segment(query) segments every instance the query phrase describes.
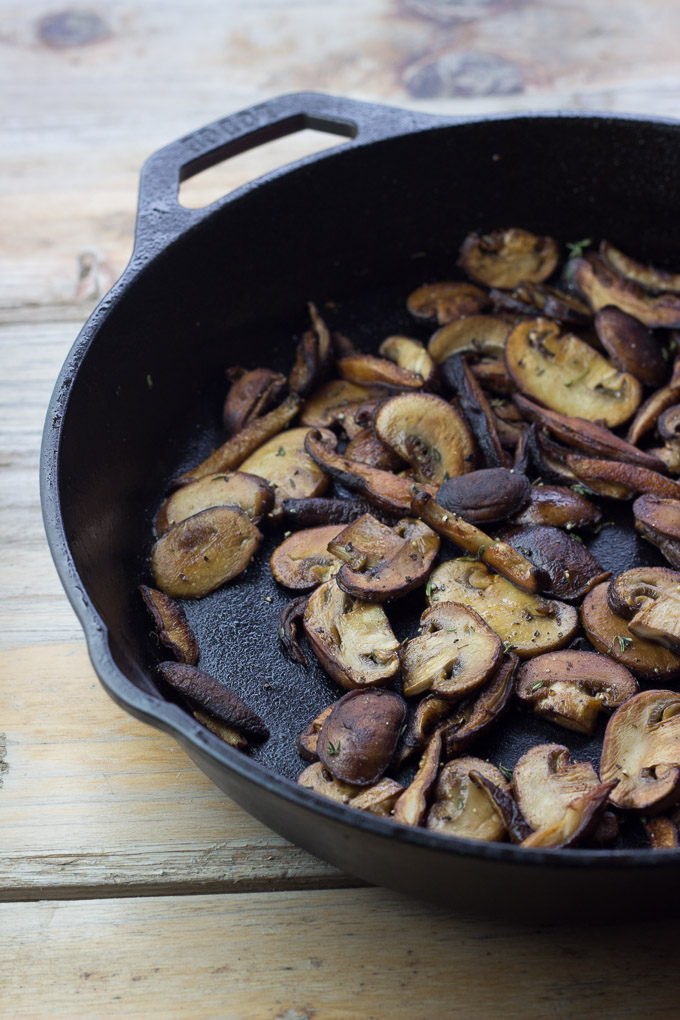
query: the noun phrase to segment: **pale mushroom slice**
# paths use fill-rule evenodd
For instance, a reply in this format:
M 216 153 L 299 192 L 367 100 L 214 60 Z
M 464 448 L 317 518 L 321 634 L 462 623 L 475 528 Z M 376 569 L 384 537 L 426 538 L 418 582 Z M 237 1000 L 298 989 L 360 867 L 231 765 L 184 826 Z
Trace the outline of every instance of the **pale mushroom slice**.
M 674 652 L 680 652 L 680 572 L 662 567 L 642 567 L 623 572 L 610 583 L 607 594 L 609 607 L 613 612 L 629 621 L 629 629 L 636 636 L 660 644 Z
M 194 665 L 198 662 L 199 650 L 197 641 L 182 607 L 170 597 L 162 592 L 145 585 L 139 585 L 138 589 L 146 606 L 152 617 L 156 633 L 161 644 L 168 648 L 179 662 Z
M 520 845 L 527 847 L 569 847 L 585 840 L 595 831 L 604 813 L 615 782 L 611 780 L 600 781 L 591 762 L 572 762 L 568 748 L 557 744 L 546 744 L 533 747 L 520 758 L 513 770 L 512 786 L 516 800 L 524 818 L 534 831 Z
M 611 795 L 611 802 L 618 808 L 645 813 L 658 813 L 677 803 L 680 798 L 680 693 L 668 690 L 648 690 L 638 694 L 623 704 L 609 720 L 605 734 L 601 756 L 600 773 L 603 781 L 618 780 L 618 785 Z
M 546 525 L 569 529 L 585 527 L 596 527 L 601 524 L 603 514 L 600 509 L 585 496 L 568 487 L 555 485 L 540 485 L 532 485 L 528 506 L 513 517 L 513 523 L 525 525 Z
M 445 602 L 425 610 L 420 619 L 420 635 L 401 644 L 400 653 L 403 690 L 405 696 L 409 697 L 430 691 L 444 698 L 457 699 L 482 686 L 498 668 L 503 654 L 502 642 L 498 636 L 473 609 L 459 603 Z
M 523 282 L 540 283 L 547 279 L 556 269 L 559 258 L 559 246 L 553 238 L 539 236 L 520 228 L 510 228 L 482 234 L 475 233 L 468 235 L 462 245 L 459 257 L 459 264 L 472 279 L 487 286 L 502 289 L 512 289 Z
M 575 258 L 569 263 L 571 278 L 591 308 L 595 313 L 605 306 L 614 306 L 631 315 L 648 327 L 677 328 L 680 324 L 680 296 L 670 293 L 652 295 L 637 283 L 632 280 L 623 278 L 613 271 L 604 260 L 595 255 L 591 255 L 586 258 Z
M 262 518 L 274 507 L 274 492 L 264 479 L 239 471 L 229 473 L 219 473 L 208 475 L 189 483 L 177 490 L 162 504 L 155 521 L 156 532 L 159 537 L 171 527 L 183 520 L 213 506 L 236 506 L 245 512 L 254 524 L 259 524 Z
M 468 315 L 444 326 L 434 333 L 428 343 L 428 351 L 436 363 L 441 364 L 454 354 L 471 353 L 495 359 L 503 358 L 505 344 L 511 325 L 507 319 L 499 316 L 485 315 Z
M 404 793 L 404 787 L 394 779 L 383 777 L 379 782 L 362 790 L 359 794 L 352 799 L 351 806 L 357 809 L 367 811 L 378 816 L 387 818 L 392 817 L 395 805 L 400 796 Z
M 614 710 L 638 691 L 638 685 L 628 669 L 606 657 L 593 652 L 574 650 L 563 650 L 538 656 L 522 665 L 517 676 L 516 693 L 519 700 L 532 707 L 534 712 L 570 730 L 583 733 L 593 733 L 602 710 Z
M 599 249 L 599 254 L 613 270 L 621 276 L 631 280 L 649 290 L 657 292 L 667 292 L 680 293 L 680 274 L 657 268 L 640 262 L 625 254 L 608 241 L 602 240 Z
M 649 495 L 642 495 L 633 503 L 636 530 L 648 541 L 659 548 L 665 557 L 672 566 L 680 568 L 680 499 L 670 499 Z
M 218 736 L 226 743 L 234 747 L 239 750 L 245 750 L 248 746 L 248 741 L 242 733 L 232 726 L 229 726 L 207 713 L 200 710 L 194 710 L 192 713 L 195 719 L 213 733 Z
M 432 356 L 422 343 L 409 337 L 399 335 L 395 335 L 387 338 L 382 342 L 378 350 L 379 354 L 409 372 L 422 378 L 424 387 L 429 388 L 436 384 L 437 370 L 436 364 Z
M 335 802 L 347 805 L 362 792 L 362 788 L 335 779 L 329 771 L 325 768 L 321 762 L 315 762 L 304 769 L 297 779 L 298 784 Z
M 415 776 L 410 784 L 399 797 L 394 804 L 393 813 L 394 820 L 406 825 L 415 826 L 421 825 L 427 812 L 429 794 L 438 774 L 441 755 L 441 738 L 437 732 L 430 739 L 421 759 Z
M 480 774 L 501 789 L 507 789 L 508 782 L 498 768 L 490 763 L 475 757 L 460 757 L 448 763 L 441 769 L 434 795 L 434 802 L 427 815 L 426 826 L 429 830 L 456 837 L 490 842 L 503 840 L 506 834 L 506 827 L 500 814 L 490 802 L 484 792 L 476 785 L 470 774 Z
M 432 394 L 399 394 L 389 399 L 378 408 L 373 420 L 373 427 L 377 437 L 412 467 L 419 482 L 440 485 L 446 478 L 461 475 L 475 466 L 476 455 L 474 442 L 465 421 L 448 402 Z
M 529 480 L 522 472 L 507 468 L 497 467 L 477 470 L 448 480 L 442 484 L 437 493 L 436 502 L 448 513 L 459 516 L 470 523 L 481 524 L 507 520 L 529 504 L 532 491 Z
M 266 724 L 255 711 L 248 706 L 239 696 L 210 674 L 191 665 L 174 662 L 165 662 L 158 665 L 157 671 L 164 681 L 186 701 L 194 709 L 205 712 L 220 722 L 254 740 L 266 740 L 269 736 L 269 730 Z
M 468 282 L 452 281 L 443 281 L 421 286 L 409 295 L 407 301 L 407 308 L 411 315 L 418 319 L 435 320 L 441 326 L 465 316 L 477 315 L 489 307 L 490 300 L 486 292 Z
M 634 376 L 620 372 L 605 358 L 586 343 L 572 334 L 560 335 L 560 327 L 549 319 L 539 318 L 520 322 L 511 331 L 506 342 L 505 355 L 508 370 L 519 390 L 555 411 L 594 422 L 602 421 L 611 429 L 628 420 L 634 414 L 642 399 L 642 386 Z
M 541 525 L 521 525 L 501 530 L 497 535 L 498 539 L 510 545 L 536 567 L 548 574 L 549 582 L 541 587 L 547 596 L 571 601 L 582 597 L 597 584 L 611 577 L 611 571 L 606 571 L 584 544 L 560 528 Z
M 235 578 L 245 570 L 260 545 L 262 534 L 243 511 L 235 507 L 220 506 L 207 509 L 171 527 L 154 545 L 151 554 L 150 563 L 156 586 L 163 592 L 173 598 L 188 599 L 201 598 Z
M 349 594 L 373 602 L 381 602 L 404 596 L 426 581 L 439 550 L 440 540 L 437 534 L 421 521 L 408 518 L 400 521 L 391 529 L 370 514 L 366 514 L 348 525 L 329 542 L 328 550 L 343 563 L 337 575 L 337 584 Z
M 406 703 L 397 693 L 380 689 L 366 691 L 352 690 L 338 700 L 325 718 L 317 739 L 316 752 L 320 761 L 336 779 L 361 786 L 371 785 L 380 779 L 392 761 L 406 713 Z
M 579 627 L 578 612 L 574 607 L 556 600 L 548 600 L 523 591 L 501 576 L 492 572 L 481 562 L 466 557 L 450 560 L 438 566 L 431 575 L 426 591 L 431 605 L 454 601 L 463 604 L 475 610 L 500 638 L 506 651 L 515 651 L 521 660 L 564 647 L 575 635 Z
M 258 418 L 273 406 L 279 403 L 283 396 L 287 386 L 286 377 L 268 368 L 257 368 L 251 371 L 241 373 L 241 369 L 234 378 L 223 407 L 223 421 L 226 431 L 232 435 L 236 434 L 251 420 Z
M 399 671 L 398 642 L 391 629 L 388 619 L 381 606 L 353 598 L 339 588 L 334 578 L 320 586 L 309 598 L 303 617 L 303 624 L 308 641 L 326 672 L 347 690 L 387 684 Z
M 604 582 L 595 588 L 585 597 L 581 609 L 581 615 L 584 631 L 595 650 L 606 654 L 629 669 L 638 679 L 655 682 L 664 681 L 671 682 L 680 678 L 680 657 L 662 646 L 635 635 L 629 628 L 629 622 L 611 611 L 607 598 L 608 582 Z
M 328 545 L 343 529 L 342 523 L 303 530 L 294 533 L 287 538 L 275 549 L 270 558 L 270 569 L 276 581 L 283 586 L 295 591 L 309 592 L 335 575 L 342 565 L 341 561 L 328 550 Z
M 643 824 L 648 837 L 651 849 L 658 850 L 680 848 L 680 810 L 676 806 L 666 815 L 660 815 L 646 820 Z
M 400 389 L 417 390 L 422 389 L 424 380 L 420 375 L 401 367 L 389 359 L 366 354 L 356 354 L 337 360 L 337 370 L 341 377 L 355 384 L 365 386 L 377 386 Z
M 663 385 L 667 377 L 667 366 L 664 356 L 664 348 L 650 329 L 633 316 L 614 306 L 605 306 L 599 310 L 595 316 L 594 323 L 595 332 L 613 364 L 619 371 L 631 373 L 644 385 L 656 388 Z
M 307 453 L 305 449 L 305 440 L 310 430 L 304 427 L 296 427 L 272 437 L 245 460 L 241 466 L 241 470 L 265 479 L 274 490 L 274 507 L 270 513 L 270 517 L 277 518 L 282 516 L 281 504 L 285 497 L 312 497 L 322 495 L 328 486 L 330 478 Z
M 355 384 L 344 379 L 333 379 L 323 384 L 311 393 L 300 410 L 299 420 L 301 425 L 317 428 L 327 428 L 336 422 L 342 423 L 345 418 L 351 419 L 357 409 L 367 402 L 384 397 L 387 391 L 381 387 Z

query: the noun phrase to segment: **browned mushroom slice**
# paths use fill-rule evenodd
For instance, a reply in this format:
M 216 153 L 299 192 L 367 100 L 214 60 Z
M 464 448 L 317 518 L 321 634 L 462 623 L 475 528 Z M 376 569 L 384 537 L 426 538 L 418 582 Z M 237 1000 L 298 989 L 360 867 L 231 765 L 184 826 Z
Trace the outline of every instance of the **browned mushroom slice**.
M 353 417 L 354 411 L 370 400 L 377 399 L 387 391 L 378 387 L 357 385 L 346 380 L 333 379 L 325 383 L 313 392 L 301 408 L 299 420 L 302 425 L 318 428 L 326 428 L 338 420 L 342 421 L 342 416 Z
M 635 636 L 660 644 L 674 652 L 680 652 L 680 572 L 661 567 L 642 567 L 623 572 L 610 583 L 607 594 L 610 610 L 629 621 L 629 629 Z
M 502 289 L 511 289 L 524 282 L 541 283 L 553 273 L 559 260 L 559 248 L 557 242 L 549 237 L 541 237 L 522 229 L 512 228 L 484 234 L 473 233 L 466 238 L 460 250 L 459 264 L 472 279 L 487 286 Z
M 533 831 L 524 818 L 510 786 L 500 786 L 486 775 L 476 769 L 471 771 L 470 778 L 475 786 L 485 797 L 488 802 L 488 806 L 497 814 L 505 829 L 510 840 L 516 844 L 522 843 Z
M 511 327 L 508 321 L 502 317 L 487 315 L 468 315 L 444 326 L 433 334 L 428 344 L 428 350 L 435 362 L 441 364 L 454 354 L 469 352 L 493 358 L 503 358 L 506 339 Z
M 663 849 L 680 849 L 680 810 L 676 807 L 667 815 L 659 815 L 647 820 L 643 823 L 652 849 L 656 850 Z
M 437 492 L 436 501 L 446 512 L 460 516 L 470 523 L 486 523 L 508 519 L 528 503 L 531 495 L 531 486 L 525 475 L 511 469 L 498 467 L 474 471 L 446 481 Z
M 603 239 L 599 248 L 599 254 L 613 270 L 621 276 L 631 280 L 647 289 L 658 292 L 669 292 L 680 293 L 680 274 L 660 269 L 641 263 L 626 255 L 609 242 Z
M 436 732 L 430 739 L 419 764 L 418 770 L 411 783 L 395 802 L 393 810 L 393 819 L 401 823 L 412 826 L 418 826 L 422 823 L 426 813 L 430 791 L 437 777 L 441 754 L 441 738 Z
M 163 503 L 155 520 L 155 528 L 159 537 L 172 526 L 206 509 L 216 506 L 231 506 L 240 507 L 256 525 L 274 506 L 274 492 L 265 480 L 254 475 L 238 471 L 230 474 L 219 474 L 208 475 L 184 486 L 177 490 Z
M 318 497 L 288 498 L 282 501 L 283 517 L 296 524 L 308 527 L 330 524 L 346 524 L 368 512 L 374 509 L 367 501 L 359 499 L 349 499 Z
M 603 582 L 587 595 L 581 607 L 581 615 L 584 631 L 596 651 L 608 654 L 616 661 L 627 667 L 639 679 L 647 681 L 673 681 L 680 678 L 680 657 L 662 646 L 634 635 L 629 628 L 628 621 L 612 612 L 607 601 L 608 582 Z
M 307 605 L 308 597 L 304 595 L 290 601 L 280 612 L 278 623 L 278 633 L 284 653 L 292 662 L 306 667 L 308 663 L 307 657 L 300 646 L 298 640 L 298 622 L 303 618 Z
M 417 319 L 435 320 L 441 326 L 465 316 L 477 315 L 489 307 L 490 301 L 486 293 L 478 287 L 466 282 L 446 281 L 424 285 L 412 292 L 407 299 L 407 309 Z
M 329 483 L 329 477 L 307 453 L 305 449 L 305 440 L 309 430 L 303 427 L 294 428 L 275 436 L 256 450 L 242 465 L 242 470 L 263 478 L 273 487 L 275 495 L 275 505 L 269 516 L 276 517 L 282 516 L 281 503 L 285 497 L 310 497 L 322 495 Z
M 499 575 L 491 572 L 483 563 L 467 558 L 457 558 L 444 563 L 434 569 L 427 587 L 428 598 L 433 605 L 452 601 L 464 604 L 475 610 L 500 637 L 505 649 L 515 651 L 521 660 L 565 646 L 577 632 L 579 623 L 577 609 L 556 600 L 547 600 L 521 590 Z
M 240 375 L 232 384 L 224 404 L 223 421 L 226 431 L 232 435 L 238 432 L 251 420 L 260 416 L 281 400 L 286 388 L 286 377 L 267 368 L 258 368 Z
M 227 472 L 240 466 L 253 451 L 257 450 L 265 442 L 285 429 L 295 416 L 300 406 L 300 398 L 295 394 L 290 394 L 278 407 L 261 417 L 252 420 L 196 467 L 186 472 L 176 480 L 176 485 L 184 485 L 204 476 Z
M 563 414 L 584 418 L 589 421 L 604 421 L 606 425 L 613 428 L 628 420 L 634 413 L 641 401 L 642 391 L 640 383 L 632 375 L 618 372 L 610 362 L 582 340 L 571 334 L 560 336 L 559 327 L 549 319 L 539 318 L 521 322 L 512 329 L 506 342 L 505 355 L 507 367 L 518 388 L 548 407 Z
M 231 726 L 228 726 L 208 713 L 198 710 L 194 710 L 193 713 L 194 718 L 212 732 L 218 736 L 226 743 L 240 750 L 245 750 L 248 746 L 248 741 L 238 730 Z
M 581 494 L 563 486 L 539 485 L 531 488 L 529 505 L 514 517 L 514 523 L 523 524 L 549 525 L 569 529 L 579 527 L 594 527 L 602 522 L 602 514 L 598 507 Z
M 328 550 L 328 545 L 343 529 L 343 525 L 336 524 L 303 530 L 292 534 L 274 550 L 270 559 L 270 567 L 273 575 L 278 583 L 293 590 L 304 592 L 310 591 L 336 574 L 342 562 Z
M 621 371 L 631 373 L 646 386 L 658 387 L 663 384 L 667 376 L 667 367 L 664 357 L 664 349 L 648 327 L 644 325 L 631 315 L 614 306 L 605 306 L 598 311 L 595 317 L 594 325 L 597 336 L 614 366 Z
M 296 747 L 301 757 L 309 761 L 314 761 L 318 760 L 317 748 L 318 738 L 320 732 L 326 719 L 333 709 L 335 705 L 330 705 L 325 708 L 300 732 L 296 738 Z
M 449 759 L 467 750 L 473 742 L 489 730 L 508 707 L 514 687 L 514 678 L 519 659 L 517 655 L 511 652 L 505 654 L 498 669 L 480 691 L 474 693 L 457 704 L 450 718 L 442 723 L 439 728 L 442 738 L 445 758 Z
M 643 435 L 655 427 L 660 416 L 668 409 L 680 401 L 680 354 L 674 360 L 671 378 L 669 383 L 652 394 L 641 406 L 637 412 L 628 430 L 627 441 L 634 445 L 638 444 Z
M 531 316 L 543 315 L 568 324 L 581 325 L 587 324 L 592 317 L 590 308 L 573 295 L 545 284 L 522 283 L 510 293 L 495 289 L 490 290 L 490 297 L 496 310 Z
M 669 478 L 656 471 L 634 464 L 623 464 L 608 460 L 580 457 L 569 455 L 566 463 L 578 480 L 596 491 L 603 486 L 616 486 L 626 495 L 616 497 L 612 489 L 606 493 L 614 498 L 626 498 L 634 494 L 647 493 L 667 498 L 680 499 L 680 482 Z
M 351 806 L 360 810 L 364 810 L 382 817 L 391 817 L 397 800 L 404 791 L 404 787 L 395 780 L 388 778 L 383 778 L 376 784 L 364 789 L 352 799 Z
M 357 491 L 363 495 L 377 508 L 389 514 L 402 515 L 411 513 L 411 499 L 414 487 L 412 480 L 395 475 L 356 461 L 352 461 L 336 452 L 337 442 L 335 435 L 327 430 L 312 430 L 307 436 L 304 446 L 310 455 L 323 470 L 336 478 L 349 488 Z M 420 486 L 433 495 L 436 490 L 433 486 Z
M 597 584 L 611 577 L 611 571 L 605 571 L 597 560 L 582 543 L 559 528 L 537 525 L 522 525 L 500 531 L 497 538 L 513 547 L 536 567 L 545 571 L 550 580 L 542 589 L 544 593 L 555 598 L 572 600 L 582 597 Z
M 296 780 L 298 784 L 333 801 L 347 805 L 361 792 L 362 788 L 336 780 L 327 770 L 320 761 L 306 767 Z
M 430 691 L 440 696 L 455 699 L 481 687 L 498 668 L 503 652 L 501 640 L 475 611 L 464 605 L 452 602 L 446 602 L 427 609 L 420 618 L 421 635 L 405 642 L 400 649 L 403 690 L 407 697 Z
M 599 458 L 610 458 L 648 468 L 652 470 L 664 472 L 664 465 L 659 459 L 643 451 L 621 439 L 608 429 L 601 425 L 583 418 L 563 414 L 541 407 L 520 394 L 515 394 L 513 400 L 527 420 L 539 424 L 550 432 L 560 441 L 570 446 Z
M 610 719 L 606 729 L 601 756 L 600 773 L 603 781 L 619 779 L 619 784 L 611 796 L 612 803 L 619 808 L 653 814 L 663 811 L 680 800 L 680 694 L 667 690 L 649 690 L 638 694 L 623 704 Z
M 600 782 L 591 762 L 571 762 L 569 748 L 556 744 L 534 746 L 520 758 L 513 771 L 512 783 L 516 799 L 524 817 L 535 832 L 520 845 L 539 847 L 568 847 L 587 839 L 597 826 L 604 812 L 612 786 L 611 781 Z
M 439 536 L 419 520 L 410 519 L 401 520 L 391 529 L 371 515 L 367 514 L 348 525 L 328 543 L 328 551 L 344 562 L 337 576 L 337 583 L 347 593 L 356 597 L 379 602 L 403 596 L 425 582 L 440 548 Z
M 391 763 L 406 713 L 406 704 L 397 693 L 377 689 L 366 691 L 352 690 L 337 701 L 324 721 L 317 741 L 316 752 L 320 760 L 336 779 L 361 786 L 366 786 L 378 781 Z
M 425 492 L 420 491 L 414 497 L 412 503 L 413 511 L 435 530 L 509 579 L 516 585 L 528 592 L 540 591 L 548 581 L 548 575 L 540 568 L 534 567 L 523 555 L 504 542 L 491 538 L 478 528 L 452 513 L 447 512 Z
M 204 711 L 214 718 L 254 740 L 266 740 L 269 736 L 269 729 L 262 719 L 241 698 L 213 676 L 193 666 L 174 662 L 165 662 L 158 665 L 157 670 L 164 681 L 195 709 Z
M 444 379 L 457 395 L 460 406 L 479 446 L 485 458 L 486 466 L 490 468 L 505 466 L 510 462 L 502 447 L 496 425 L 496 420 L 482 388 L 463 355 L 455 355 L 446 360 L 442 369 Z
M 672 328 L 680 326 L 680 297 L 669 293 L 654 296 L 632 280 L 623 278 L 615 272 L 598 256 L 591 255 L 587 258 L 575 258 L 569 263 L 572 280 L 595 313 L 605 306 L 615 306 L 637 319 L 646 326 L 653 328 L 661 327 Z
M 674 566 L 680 569 L 680 500 L 662 498 L 652 495 L 642 495 L 634 502 L 633 507 L 636 528 L 646 540 L 658 547 L 666 558 Z
M 439 485 L 448 477 L 455 477 L 474 467 L 475 457 L 474 443 L 465 422 L 448 402 L 432 394 L 401 394 L 393 397 L 381 405 L 374 416 L 373 427 L 378 438 L 414 468 L 418 481 Z
M 139 585 L 138 589 L 148 610 L 153 618 L 155 631 L 161 643 L 168 648 L 179 662 L 195 665 L 200 657 L 198 644 L 182 607 L 164 593 L 145 585 Z
M 478 773 L 502 789 L 507 788 L 507 782 L 498 768 L 486 761 L 473 757 L 461 757 L 450 762 L 442 768 L 437 783 L 434 802 L 428 813 L 426 824 L 428 829 L 450 836 L 485 841 L 501 841 L 507 832 L 499 812 L 489 802 L 486 796 L 473 781 L 470 773 Z
M 593 734 L 600 713 L 603 709 L 613 710 L 638 691 L 637 683 L 628 669 L 604 656 L 588 651 L 564 650 L 539 656 L 522 665 L 518 673 L 516 690 L 519 700 L 532 706 L 534 712 L 570 730 Z
M 353 598 L 342 591 L 333 578 L 319 587 L 309 598 L 303 620 L 306 636 L 322 666 L 330 676 L 347 689 L 360 689 L 374 685 L 385 685 L 399 672 L 398 643 L 382 607 Z
M 342 378 L 360 386 L 378 386 L 391 388 L 420 390 L 423 386 L 423 380 L 421 376 L 401 367 L 388 359 L 366 354 L 358 354 L 348 357 L 339 359 L 337 363 L 337 369 Z
M 670 467 L 671 471 L 676 474 L 680 473 L 680 404 L 676 404 L 666 410 L 659 416 L 657 424 L 658 431 L 665 443 L 664 453 L 660 455 L 666 465 Z
M 432 356 L 422 343 L 405 336 L 396 335 L 388 337 L 379 347 L 379 354 L 411 373 L 422 378 L 424 387 L 429 388 L 436 382 L 437 368 Z
M 503 357 L 495 359 L 484 359 L 470 365 L 470 372 L 486 392 L 503 397 L 511 395 L 516 389 L 514 382 L 508 372 L 505 361 Z
M 262 535 L 244 512 L 235 507 L 212 507 L 182 521 L 166 532 L 154 545 L 151 554 L 151 568 L 157 587 L 173 598 L 190 599 L 203 597 L 239 575 L 246 569 L 262 540 Z
M 406 467 L 402 458 L 376 436 L 371 427 L 361 430 L 354 436 L 345 448 L 344 454 L 348 459 L 360 462 L 385 471 L 398 471 Z
M 333 359 L 333 346 L 329 330 L 314 304 L 310 302 L 308 306 L 313 329 L 304 334 L 297 348 L 295 363 L 289 377 L 290 390 L 302 397 L 307 396 L 313 388 L 319 385 L 329 373 Z
M 402 740 L 395 754 L 394 765 L 399 766 L 411 756 L 415 751 L 422 750 L 435 729 L 445 720 L 452 715 L 457 715 L 457 706 L 448 699 L 432 694 L 426 694 L 417 704 L 414 712 L 404 731 Z

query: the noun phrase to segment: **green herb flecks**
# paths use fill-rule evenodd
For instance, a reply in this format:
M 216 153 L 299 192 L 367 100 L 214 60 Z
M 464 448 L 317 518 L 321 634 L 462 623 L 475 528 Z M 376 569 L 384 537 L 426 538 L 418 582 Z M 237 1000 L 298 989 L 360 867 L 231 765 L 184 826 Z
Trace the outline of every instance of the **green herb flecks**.
M 616 635 L 616 640 L 618 641 L 621 651 L 621 652 L 625 652 L 628 647 L 632 644 L 634 638 Z
M 335 744 L 329 741 L 328 748 L 328 753 L 330 756 L 334 756 L 338 755 L 341 746 L 341 742 L 339 741 Z
M 570 259 L 580 257 L 583 255 L 584 250 L 592 245 L 592 238 L 585 238 L 578 241 L 566 243 L 567 252 Z
M 589 371 L 588 366 L 579 373 L 571 379 L 565 382 L 564 385 L 566 387 L 570 387 L 576 383 L 580 381 L 587 375 Z

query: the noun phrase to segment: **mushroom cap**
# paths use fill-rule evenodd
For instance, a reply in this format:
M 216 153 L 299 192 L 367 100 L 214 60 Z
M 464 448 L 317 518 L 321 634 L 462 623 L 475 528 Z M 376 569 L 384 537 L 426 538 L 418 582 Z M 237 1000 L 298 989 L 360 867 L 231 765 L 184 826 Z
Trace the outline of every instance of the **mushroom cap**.
M 337 701 L 325 718 L 318 736 L 316 752 L 320 760 L 336 779 L 363 786 L 376 782 L 388 768 L 395 750 L 406 713 L 406 705 L 402 698 L 394 692 L 378 689 L 365 691 L 352 690 Z
M 462 245 L 459 256 L 459 264 L 472 279 L 487 286 L 503 289 L 512 289 L 522 283 L 541 283 L 553 273 L 559 260 L 559 246 L 553 238 L 539 236 L 520 228 L 510 228 L 483 234 L 473 233 L 467 236 Z
M 434 795 L 434 802 L 427 815 L 426 827 L 430 830 L 453 836 L 484 841 L 502 841 L 506 831 L 502 818 L 490 803 L 486 795 L 471 779 L 471 773 L 479 773 L 500 788 L 507 789 L 508 782 L 498 768 L 486 761 L 473 757 L 459 757 L 448 763 L 441 769 Z

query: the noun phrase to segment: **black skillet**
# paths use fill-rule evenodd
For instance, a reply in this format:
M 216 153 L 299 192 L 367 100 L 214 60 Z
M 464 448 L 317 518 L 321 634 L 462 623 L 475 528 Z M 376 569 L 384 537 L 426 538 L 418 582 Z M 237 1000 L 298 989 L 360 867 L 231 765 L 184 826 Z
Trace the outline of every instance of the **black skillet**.
M 218 428 L 227 365 L 290 367 L 297 337 L 306 326 L 306 301 L 314 299 L 333 323 L 368 351 L 389 333 L 415 330 L 404 310 L 405 295 L 422 281 L 451 278 L 460 241 L 470 229 L 519 226 L 568 241 L 604 237 L 637 257 L 678 268 L 676 225 L 680 216 L 680 125 L 659 120 L 573 114 L 539 114 L 454 121 L 312 93 L 281 97 L 207 126 L 154 154 L 142 170 L 135 250 L 126 271 L 86 323 L 64 365 L 48 411 L 42 451 L 42 498 L 48 539 L 62 582 L 83 626 L 94 666 L 113 700 L 138 718 L 172 734 L 201 769 L 224 791 L 270 827 L 346 872 L 460 910 L 533 921 L 562 923 L 673 913 L 680 907 L 680 852 L 647 850 L 638 823 L 629 822 L 616 849 L 529 851 L 511 845 L 473 843 L 412 829 L 325 800 L 292 782 L 303 766 L 294 749 L 293 735 L 340 692 L 314 663 L 308 672 L 286 660 L 277 644 L 276 616 L 287 597 L 274 583 L 265 564 L 280 535 L 270 534 L 257 562 L 238 581 L 188 609 L 202 649 L 201 665 L 236 687 L 270 724 L 273 737 L 253 754 L 241 754 L 222 743 L 156 687 L 153 669 L 159 657 L 135 586 L 146 578 L 152 518 L 170 478 L 221 442 Z M 306 127 L 346 136 L 349 143 L 275 171 L 200 211 L 178 205 L 178 182 L 232 155 Z M 531 742 L 560 742 L 597 763 L 599 740 L 591 741 L 517 712 L 478 753 L 510 766 Z M 605 566 L 616 571 L 655 559 L 656 553 L 634 535 L 627 510 L 620 525 L 605 530 L 590 544 Z M 404 637 L 422 608 L 422 593 L 393 610 L 396 633 Z

